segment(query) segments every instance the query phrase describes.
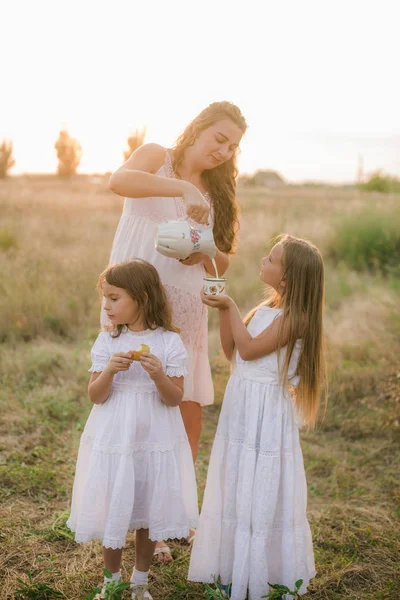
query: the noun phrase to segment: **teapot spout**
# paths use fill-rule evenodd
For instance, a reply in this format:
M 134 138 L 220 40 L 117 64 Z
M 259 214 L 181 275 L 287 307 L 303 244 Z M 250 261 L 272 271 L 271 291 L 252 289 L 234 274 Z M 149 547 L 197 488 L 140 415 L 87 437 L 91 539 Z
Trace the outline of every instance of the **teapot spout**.
M 212 229 L 207 230 L 202 232 L 199 251 L 205 254 L 212 259 L 216 256 L 217 248 L 214 241 Z
M 202 252 L 212 259 L 215 258 L 215 257 L 217 253 L 217 248 L 214 243 L 212 246 L 213 247 L 209 247 L 202 249 Z

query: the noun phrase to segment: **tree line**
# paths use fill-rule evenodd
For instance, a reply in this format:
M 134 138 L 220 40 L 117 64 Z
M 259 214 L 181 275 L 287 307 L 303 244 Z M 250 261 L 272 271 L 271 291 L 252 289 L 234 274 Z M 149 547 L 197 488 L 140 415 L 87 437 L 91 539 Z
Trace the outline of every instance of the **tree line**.
M 82 148 L 78 140 L 72 137 L 68 131 L 65 129 L 60 131 L 59 135 L 54 146 L 56 153 L 58 162 L 57 169 L 57 176 L 64 178 L 70 178 L 75 174 L 82 158 Z M 3 139 L 0 145 L 0 180 L 6 177 L 16 162 L 13 156 L 13 141 L 8 139 Z M 146 136 L 146 128 L 137 129 L 128 136 L 127 140 L 128 148 L 123 153 L 124 159 L 127 160 L 135 150 L 143 144 Z
M 72 137 L 68 131 L 65 129 L 60 131 L 58 138 L 55 143 L 54 147 L 56 152 L 58 161 L 57 170 L 57 175 L 62 178 L 70 178 L 75 174 L 82 158 L 82 148 L 78 140 Z M 357 187 L 363 191 L 370 191 L 384 193 L 400 193 L 400 179 L 384 173 L 383 171 L 379 170 L 370 174 L 368 178 L 362 182 L 357 180 Z M 0 179 L 4 179 L 15 164 L 15 160 L 13 156 L 13 141 L 4 138 L 0 144 Z M 241 183 L 245 185 L 271 185 L 265 182 L 266 178 L 275 178 L 272 187 L 276 187 L 285 181 L 277 182 L 275 180 L 281 177 L 276 172 L 262 170 L 257 172 L 252 176 L 242 176 Z M 146 128 L 137 129 L 128 136 L 127 140 L 128 148 L 123 152 L 124 160 L 128 159 L 134 151 L 144 143 L 146 134 Z

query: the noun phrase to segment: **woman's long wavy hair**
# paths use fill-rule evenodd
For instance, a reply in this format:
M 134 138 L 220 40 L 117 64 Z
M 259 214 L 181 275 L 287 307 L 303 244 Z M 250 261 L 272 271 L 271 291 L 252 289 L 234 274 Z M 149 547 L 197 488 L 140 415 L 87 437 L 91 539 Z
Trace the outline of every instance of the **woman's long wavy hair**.
M 165 291 L 156 268 L 145 260 L 135 258 L 123 262 L 111 265 L 102 272 L 97 283 L 97 288 L 102 298 L 103 292 L 102 287 L 105 281 L 110 285 L 126 290 L 131 297 L 137 302 L 139 311 L 143 318 L 146 329 L 154 329 L 161 327 L 169 331 L 180 332 L 173 324 L 172 317 L 172 310 Z M 127 324 L 121 324 L 111 328 L 114 337 L 119 337 L 124 328 Z
M 316 422 L 320 405 L 321 394 L 323 390 L 327 399 L 327 385 L 325 348 L 323 330 L 324 296 L 324 267 L 322 258 L 318 249 L 308 241 L 285 234 L 279 242 L 283 249 L 282 257 L 283 275 L 286 284 L 281 295 L 276 291 L 247 315 L 244 322 L 248 324 L 258 308 L 262 305 L 282 309 L 282 317 L 278 334 L 278 361 L 282 345 L 279 341 L 282 337 L 284 329 L 289 332 L 285 360 L 280 367 L 280 381 L 287 386 L 290 360 L 297 340 L 302 339 L 302 347 L 297 367 L 297 374 L 300 380 L 295 392 L 295 404 L 307 427 L 312 428 Z
M 239 213 L 236 198 L 236 178 L 238 174 L 237 163 L 237 148 L 231 159 L 212 169 L 203 171 L 202 180 L 212 199 L 213 204 L 214 218 L 213 234 L 217 246 L 222 252 L 233 253 L 235 246 L 235 240 L 239 225 Z M 229 118 L 245 134 L 247 124 L 239 108 L 230 102 L 224 101 L 212 103 L 199 114 L 186 128 L 177 140 L 173 148 L 173 167 L 175 174 L 179 174 L 179 168 L 183 161 L 185 150 L 194 144 L 200 132 L 210 127 L 218 121 Z

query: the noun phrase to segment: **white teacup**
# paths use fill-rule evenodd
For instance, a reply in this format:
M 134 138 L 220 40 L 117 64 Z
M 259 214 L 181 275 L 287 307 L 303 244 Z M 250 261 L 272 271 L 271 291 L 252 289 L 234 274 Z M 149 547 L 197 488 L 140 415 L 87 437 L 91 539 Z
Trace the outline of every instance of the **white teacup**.
M 222 295 L 226 294 L 226 278 L 221 278 L 205 277 L 204 282 L 203 290 L 206 295 Z

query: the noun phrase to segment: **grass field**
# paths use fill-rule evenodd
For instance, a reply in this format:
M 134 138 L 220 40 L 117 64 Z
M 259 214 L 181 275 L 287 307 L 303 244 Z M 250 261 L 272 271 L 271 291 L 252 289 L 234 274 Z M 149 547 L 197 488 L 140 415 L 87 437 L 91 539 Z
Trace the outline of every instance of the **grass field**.
M 91 407 L 86 393 L 90 348 L 98 331 L 98 301 L 94 287 L 99 273 L 107 264 L 113 236 L 121 212 L 122 200 L 107 191 L 104 179 L 78 178 L 66 183 L 51 177 L 18 177 L 0 184 L 0 599 L 17 599 L 18 578 L 28 583 L 28 571 L 32 576 L 31 593 L 19 596 L 35 600 L 56 597 L 43 591 L 34 595 L 34 584 L 45 583 L 71 600 L 83 600 L 102 578 L 100 544 L 76 545 L 65 526 L 80 434 Z M 286 187 L 276 191 L 240 189 L 239 197 L 242 210 L 241 244 L 227 274 L 229 291 L 243 312 L 259 301 L 263 290 L 258 280 L 259 264 L 271 236 L 284 231 L 313 240 L 326 258 L 326 322 L 330 376 L 330 398 L 325 420 L 315 432 L 301 435 L 309 489 L 309 516 L 314 538 L 317 575 L 305 597 L 315 600 L 398 600 L 400 596 L 400 365 L 400 281 L 396 268 L 383 273 L 378 269 L 352 269 L 345 257 L 335 255 L 337 232 L 344 218 L 365 214 L 382 214 L 400 230 L 398 211 L 400 196 L 363 194 L 350 189 Z M 176 542 L 172 544 L 175 560 L 171 565 L 153 567 L 151 583 L 155 600 L 192 600 L 205 597 L 203 587 L 186 582 L 189 548 Z M 229 367 L 219 353 L 216 314 L 210 314 L 210 351 L 217 402 L 204 411 L 204 427 L 197 469 L 200 498 L 204 487 L 208 460 Z M 131 538 L 123 558 L 123 576 L 129 577 L 135 549 Z

